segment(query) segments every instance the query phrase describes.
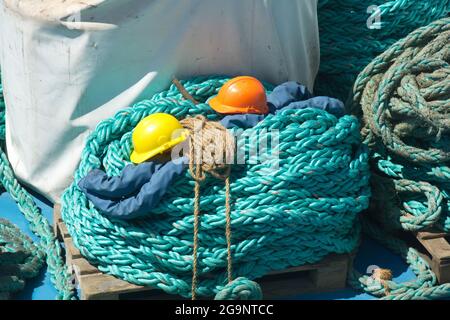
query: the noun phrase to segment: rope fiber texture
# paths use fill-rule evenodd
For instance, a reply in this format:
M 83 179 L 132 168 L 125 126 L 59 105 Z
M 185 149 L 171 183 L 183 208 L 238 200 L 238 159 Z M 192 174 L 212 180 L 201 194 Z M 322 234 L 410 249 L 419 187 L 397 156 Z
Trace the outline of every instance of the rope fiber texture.
M 354 250 L 359 241 L 358 213 L 367 208 L 370 194 L 368 157 L 367 150 L 361 143 L 359 121 L 353 116 L 336 117 L 322 110 L 314 109 L 287 110 L 276 115 L 269 115 L 253 129 L 269 142 L 275 129 L 279 134 L 279 169 L 274 172 L 271 160 L 251 164 L 253 157 L 246 152 L 245 164 L 234 164 L 230 174 L 232 240 L 230 249 L 233 259 L 233 275 L 237 278 L 228 285 L 227 258 L 225 187 L 223 181 L 208 174 L 202 182 L 199 203 L 201 210 L 198 226 L 197 279 L 196 294 L 200 297 L 218 294 L 217 298 L 256 298 L 261 292 L 250 279 L 258 278 L 272 271 L 319 261 L 329 253 L 348 253 Z M 167 112 L 181 119 L 199 114 L 211 121 L 219 120 L 219 116 L 204 102 L 216 93 L 228 78 L 220 77 L 208 77 L 181 81 L 186 90 L 198 104 L 184 98 L 175 85 L 147 100 L 142 101 L 101 122 L 88 138 L 79 166 L 74 175 L 74 182 L 62 195 L 62 216 L 76 245 L 84 256 L 102 271 L 135 284 L 158 287 L 168 293 L 191 297 L 191 278 L 193 269 L 194 189 L 196 183 L 188 170 L 183 178 L 178 180 L 160 203 L 147 218 L 133 221 L 120 221 L 105 217 L 96 210 L 77 186 L 78 181 L 94 168 L 104 169 L 110 175 L 118 175 L 129 162 L 129 155 L 132 149 L 131 131 L 143 117 L 156 112 Z M 258 142 L 249 136 L 250 143 L 237 145 L 236 153 Z
M 433 227 L 446 231 L 450 230 L 449 204 L 450 184 L 450 18 L 445 18 L 413 32 L 372 61 L 360 74 L 355 84 L 352 108 L 363 120 L 362 137 L 371 150 L 374 172 L 372 183 L 374 210 L 381 220 L 388 221 L 386 227 L 415 231 L 419 231 Z
M 345 101 L 349 95 L 354 82 L 358 74 L 377 56 L 385 51 L 398 40 L 404 37 L 417 28 L 425 26 L 435 20 L 446 17 L 450 12 L 450 0 L 373 0 L 369 1 L 353 0 L 318 0 L 318 14 L 320 38 L 321 63 L 315 86 L 315 94 L 320 95 L 333 96 Z M 374 27 L 380 28 L 369 29 L 368 23 Z M 377 17 L 381 18 L 377 24 Z
M 0 149 L 0 183 L 18 205 L 20 210 L 28 221 L 31 231 L 41 239 L 37 247 L 45 254 L 45 259 L 51 276 L 51 280 L 58 292 L 56 299 L 74 299 L 74 291 L 71 277 L 67 270 L 65 263 L 61 255 L 61 249 L 59 244 L 48 221 L 42 214 L 31 195 L 20 185 L 15 176 L 12 168 L 4 151 Z M 5 103 L 3 97 L 3 88 L 0 81 L 0 131 L 2 143 L 4 144 L 5 136 L 4 137 L 5 129 Z M 19 229 L 10 226 L 6 229 L 11 233 L 15 233 L 15 237 L 11 240 L 18 239 L 21 241 L 27 241 Z M 31 244 L 26 243 L 28 248 L 31 248 Z M 35 255 L 40 257 L 40 253 Z M 3 221 L 6 225 L 9 223 Z
M 25 280 L 37 276 L 45 261 L 45 254 L 37 247 L 34 244 L 30 238 L 22 233 L 19 228 L 5 219 L 0 218 L 0 300 L 9 299 L 10 295 L 22 290 L 25 285 Z
M 363 224 L 365 232 L 405 258 L 418 277 L 415 281 L 398 284 L 391 281 L 372 281 L 366 276 L 354 275 L 352 279 L 359 279 L 364 290 L 387 299 L 432 299 L 450 296 L 450 284 L 437 286 L 436 278 L 427 262 L 423 260 L 415 249 L 408 247 L 404 241 L 395 236 L 395 232 L 403 230 L 412 232 L 433 229 L 449 232 L 450 228 L 449 204 L 450 186 L 450 18 L 444 18 L 416 30 L 390 47 L 387 51 L 375 58 L 359 75 L 354 86 L 353 99 L 349 101 L 350 108 L 363 120 L 362 137 L 370 149 L 372 176 L 371 182 L 373 195 L 369 210 L 370 216 L 364 219 Z
M 225 230 L 227 246 L 227 267 L 228 283 L 232 282 L 231 230 L 230 201 L 230 179 L 231 165 L 226 161 L 234 152 L 234 140 L 225 128 L 218 122 L 208 122 L 204 116 L 198 115 L 195 117 L 191 117 L 181 120 L 181 124 L 189 131 L 189 173 L 195 181 L 194 194 L 194 229 L 193 252 L 193 270 L 191 296 L 193 300 L 196 299 L 196 291 L 198 271 L 197 269 L 198 263 L 198 238 L 200 207 L 200 183 L 206 179 L 206 172 L 225 182 L 225 209 L 226 225 Z M 180 89 L 181 84 L 175 81 L 175 84 L 185 98 L 185 94 Z M 197 104 L 196 100 L 192 100 L 193 103 Z

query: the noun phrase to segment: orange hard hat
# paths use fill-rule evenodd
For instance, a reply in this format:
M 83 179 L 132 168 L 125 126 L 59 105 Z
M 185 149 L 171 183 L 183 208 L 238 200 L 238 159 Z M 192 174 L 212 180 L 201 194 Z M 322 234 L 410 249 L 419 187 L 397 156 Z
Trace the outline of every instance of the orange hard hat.
M 262 83 L 254 77 L 246 76 L 238 76 L 226 82 L 219 91 L 217 96 L 213 97 L 209 102 L 209 104 L 216 112 L 224 114 L 249 114 L 247 113 L 256 114 L 267 114 L 269 110 L 268 109 L 265 89 Z

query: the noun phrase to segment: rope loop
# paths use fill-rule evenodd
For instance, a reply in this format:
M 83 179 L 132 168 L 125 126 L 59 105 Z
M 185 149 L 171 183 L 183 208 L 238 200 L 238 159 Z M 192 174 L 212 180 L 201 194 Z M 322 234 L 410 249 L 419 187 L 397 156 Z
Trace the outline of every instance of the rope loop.
M 352 109 L 363 121 L 362 137 L 371 149 L 374 166 L 373 198 L 379 206 L 390 209 L 375 213 L 378 220 L 389 226 L 401 226 L 403 230 L 418 231 L 433 227 L 446 231 L 450 231 L 449 203 L 450 199 L 450 110 L 449 106 L 450 92 L 450 18 L 443 18 L 413 32 L 405 38 L 392 45 L 388 50 L 376 58 L 361 72 L 355 83 L 352 104 Z M 392 186 L 400 201 L 394 204 L 394 199 L 383 190 Z M 394 218 L 401 223 L 392 223 Z
M 365 233 L 374 238 L 404 258 L 417 276 L 415 280 L 403 283 L 397 283 L 379 275 L 374 279 L 364 276 L 351 274 L 351 283 L 383 299 L 427 299 L 450 297 L 450 285 L 437 285 L 436 277 L 430 266 L 415 249 L 411 248 L 402 240 L 398 238 L 398 230 L 413 232 L 428 230 L 450 231 L 450 105 L 450 18 L 443 18 L 417 30 L 395 43 L 387 50 L 372 61 L 358 76 L 350 102 L 353 112 L 360 117 L 363 123 L 362 135 L 371 152 L 372 176 L 372 196 L 369 213 L 362 221 Z

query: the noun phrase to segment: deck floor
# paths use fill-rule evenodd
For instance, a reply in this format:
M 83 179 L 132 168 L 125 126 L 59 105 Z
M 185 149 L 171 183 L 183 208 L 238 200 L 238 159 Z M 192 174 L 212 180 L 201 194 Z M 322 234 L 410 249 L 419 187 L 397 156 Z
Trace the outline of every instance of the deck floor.
M 385 268 L 393 270 L 394 280 L 399 281 L 406 281 L 414 279 L 415 276 L 402 259 L 376 243 L 369 239 L 363 241 L 355 261 L 355 266 L 360 272 L 364 272 L 372 266 L 376 265 Z M 56 295 L 56 291 L 51 284 L 49 273 L 43 270 L 40 276 L 28 282 L 26 289 L 16 296 L 17 299 L 30 300 L 52 300 Z M 7 193 L 0 194 L 0 217 L 5 218 L 17 225 L 25 232 L 31 236 L 34 241 L 38 240 L 31 232 L 28 227 L 26 220 L 20 212 L 17 206 Z M 375 298 L 365 293 L 360 293 L 349 288 L 332 293 L 314 294 L 307 294 L 285 297 L 285 299 L 304 300 L 330 299 L 331 300 L 362 300 L 373 299 Z M 41 209 L 46 218 L 52 221 L 53 214 L 51 205 L 37 197 L 35 197 L 38 205 Z

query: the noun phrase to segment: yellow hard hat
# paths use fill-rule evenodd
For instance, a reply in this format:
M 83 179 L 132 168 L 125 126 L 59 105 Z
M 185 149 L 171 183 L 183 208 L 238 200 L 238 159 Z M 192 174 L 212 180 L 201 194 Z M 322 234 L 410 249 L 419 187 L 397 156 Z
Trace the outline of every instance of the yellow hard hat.
M 140 121 L 133 131 L 132 136 L 132 141 L 134 148 L 130 158 L 133 163 L 141 163 L 165 151 L 170 149 L 179 143 L 185 140 L 187 135 L 187 130 L 185 130 L 177 119 L 172 115 L 164 113 L 156 113 L 146 117 Z

